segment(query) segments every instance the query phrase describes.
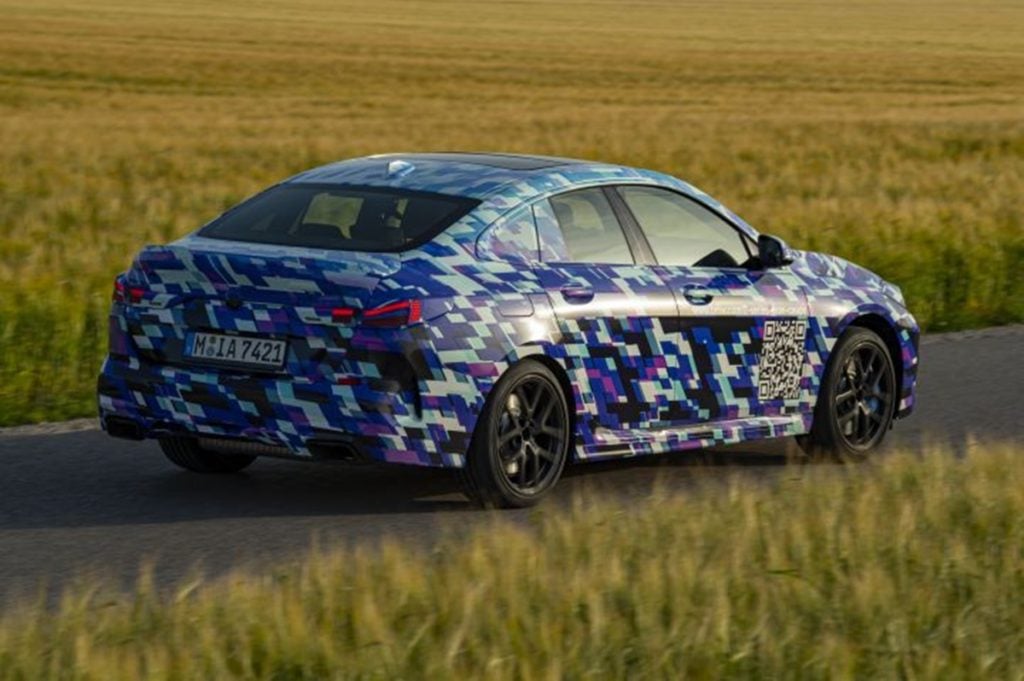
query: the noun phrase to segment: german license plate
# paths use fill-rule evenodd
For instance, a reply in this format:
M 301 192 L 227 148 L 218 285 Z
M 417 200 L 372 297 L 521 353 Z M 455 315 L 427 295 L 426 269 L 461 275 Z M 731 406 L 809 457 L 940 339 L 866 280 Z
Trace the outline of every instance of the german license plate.
M 194 333 L 187 338 L 185 354 L 189 359 L 249 367 L 272 368 L 276 369 L 283 366 L 287 352 L 287 342 L 282 340 L 254 338 L 212 333 Z

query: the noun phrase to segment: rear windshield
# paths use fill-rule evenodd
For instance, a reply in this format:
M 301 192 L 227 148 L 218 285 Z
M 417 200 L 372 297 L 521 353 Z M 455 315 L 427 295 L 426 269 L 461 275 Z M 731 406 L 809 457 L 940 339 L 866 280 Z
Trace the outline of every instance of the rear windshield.
M 474 208 L 479 202 L 471 199 L 430 193 L 382 188 L 303 184 L 285 184 L 273 187 L 232 209 L 202 229 L 199 235 L 211 238 L 302 247 L 359 251 L 401 251 L 421 245 Z

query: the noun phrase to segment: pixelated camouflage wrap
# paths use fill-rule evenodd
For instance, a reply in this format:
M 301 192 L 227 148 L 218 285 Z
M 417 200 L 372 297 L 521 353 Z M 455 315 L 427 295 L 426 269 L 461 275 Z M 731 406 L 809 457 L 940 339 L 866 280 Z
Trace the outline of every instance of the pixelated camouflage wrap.
M 109 320 L 109 352 L 97 384 L 101 419 L 130 419 L 150 438 L 177 434 L 241 438 L 279 447 L 297 457 L 310 457 L 316 440 L 343 437 L 369 460 L 462 468 L 477 420 L 493 385 L 513 363 L 529 358 L 545 362 L 564 378 L 575 423 L 576 459 L 639 455 L 808 432 L 821 379 L 836 341 L 852 323 L 879 330 L 892 352 L 901 387 L 898 417 L 914 408 L 918 330 L 897 288 L 864 269 L 833 256 L 795 251 L 792 266 L 762 272 L 636 265 L 585 265 L 564 263 L 565 249 L 546 197 L 581 187 L 636 183 L 665 187 L 695 198 L 732 220 L 752 240 L 758 233 L 718 202 L 685 182 L 651 171 L 582 162 L 525 171 L 412 158 L 413 169 L 389 174 L 390 155 L 335 163 L 296 176 L 286 181 L 390 187 L 472 197 L 481 204 L 427 244 L 399 254 L 369 254 L 227 242 L 191 235 L 169 245 L 147 247 L 135 259 L 125 281 L 146 291 L 138 302 L 113 304 Z M 287 340 L 289 353 L 281 370 L 261 371 L 210 365 L 184 357 L 188 336 L 197 330 Z M 409 297 L 422 300 L 422 322 L 402 328 L 381 329 L 335 323 L 330 312 L 337 305 L 364 309 Z M 709 305 L 689 305 L 685 292 L 696 285 L 715 294 Z M 572 304 L 560 292 L 584 283 L 594 298 Z

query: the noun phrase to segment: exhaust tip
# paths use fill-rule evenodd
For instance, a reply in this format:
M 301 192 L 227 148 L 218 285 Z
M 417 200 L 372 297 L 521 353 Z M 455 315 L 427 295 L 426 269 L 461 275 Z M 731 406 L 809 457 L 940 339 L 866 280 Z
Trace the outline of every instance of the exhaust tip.
M 346 438 L 316 438 L 308 441 L 307 446 L 314 459 L 323 460 L 330 460 L 350 462 L 365 462 L 365 458 L 354 445 L 352 441 Z
M 121 417 L 107 417 L 104 421 L 105 430 L 111 437 L 136 441 L 144 439 L 143 431 L 140 425 L 134 421 Z

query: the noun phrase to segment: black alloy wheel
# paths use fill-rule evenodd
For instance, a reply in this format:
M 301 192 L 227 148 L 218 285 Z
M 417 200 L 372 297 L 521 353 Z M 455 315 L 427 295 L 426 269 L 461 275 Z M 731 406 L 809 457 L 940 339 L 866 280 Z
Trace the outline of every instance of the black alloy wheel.
M 890 427 L 895 411 L 897 388 L 893 363 L 887 347 L 877 334 L 867 328 L 851 327 L 841 336 L 834 349 L 823 379 L 814 413 L 813 425 L 810 433 L 797 438 L 800 445 L 809 455 L 842 460 L 862 460 L 880 444 Z
M 535 504 L 556 484 L 564 468 L 570 445 L 570 423 L 566 398 L 552 371 L 540 363 L 527 360 L 512 367 L 494 388 L 477 426 L 463 477 L 468 495 L 486 506 L 521 507 Z
M 849 447 L 860 449 L 871 447 L 888 423 L 888 416 L 892 410 L 893 392 L 892 373 L 887 354 L 872 343 L 863 343 L 852 350 L 842 370 L 833 404 L 834 417 L 838 423 L 840 433 Z
M 496 445 L 501 463 L 501 471 L 507 484 L 520 493 L 532 494 L 548 485 L 555 470 L 557 461 L 566 439 L 565 417 L 564 410 L 558 408 L 561 401 L 556 393 L 558 389 L 540 376 L 528 375 L 520 380 L 512 389 L 507 398 L 499 419 Z

